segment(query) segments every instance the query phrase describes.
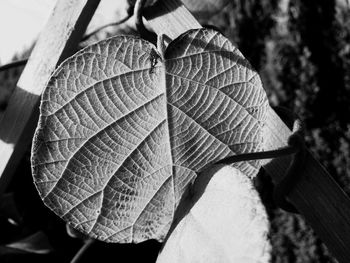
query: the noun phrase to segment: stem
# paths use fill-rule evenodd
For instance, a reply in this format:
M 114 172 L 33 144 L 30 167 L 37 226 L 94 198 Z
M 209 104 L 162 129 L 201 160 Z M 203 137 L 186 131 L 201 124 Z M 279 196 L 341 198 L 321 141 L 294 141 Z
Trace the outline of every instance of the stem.
M 16 67 L 23 66 L 27 63 L 28 59 L 24 59 L 22 60 L 15 61 L 1 66 L 0 67 L 0 72 Z
M 148 30 L 145 26 L 143 22 L 142 14 L 144 9 L 145 3 L 146 5 L 146 0 L 137 0 L 134 7 L 135 21 L 136 28 L 140 34 L 142 38 L 143 38 L 153 43 L 155 43 L 157 38 L 155 33 L 152 32 Z
M 136 19 L 135 23 L 137 29 L 140 33 L 141 34 L 149 31 L 145 28 L 142 18 L 142 12 L 146 1 L 144 0 L 137 0 L 134 7 L 134 11 Z
M 84 244 L 76 254 L 71 261 L 71 263 L 78 263 L 81 259 L 81 258 L 88 248 L 90 248 L 90 247 L 95 241 L 94 239 L 90 238 L 86 240 Z
M 279 149 L 275 150 L 265 151 L 261 152 L 245 153 L 228 157 L 221 160 L 216 163 L 217 164 L 231 164 L 237 162 L 254 160 L 261 159 L 269 159 L 286 156 L 293 154 L 297 152 L 298 152 L 298 147 L 294 145 L 290 145 L 292 146 L 287 146 L 284 148 Z
M 112 26 L 116 26 L 124 23 L 128 20 L 130 19 L 133 14 L 132 12 L 128 12 L 127 16 L 116 22 L 110 23 L 102 26 L 98 28 L 92 32 L 84 36 L 81 41 L 85 41 L 103 29 Z

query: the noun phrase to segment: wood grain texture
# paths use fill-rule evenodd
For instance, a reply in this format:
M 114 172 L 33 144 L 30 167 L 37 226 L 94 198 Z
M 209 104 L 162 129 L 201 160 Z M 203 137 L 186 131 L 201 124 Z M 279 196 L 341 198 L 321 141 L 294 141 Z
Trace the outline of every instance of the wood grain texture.
M 350 199 L 321 165 L 320 165 L 308 151 L 305 162 L 305 168 L 302 174 L 298 175 L 298 180 L 294 188 L 290 193 L 288 197 L 322 239 L 339 262 L 350 262 L 350 251 L 348 247 L 350 243 Z M 182 33 L 190 29 L 199 27 L 200 26 L 190 13 L 181 3 L 179 0 L 165 0 L 160 2 L 156 13 L 144 15 L 153 29 L 158 34 L 164 34 L 173 39 Z M 289 136 L 291 132 L 288 128 L 271 108 L 267 115 L 265 135 L 265 149 L 275 149 L 286 145 Z M 273 178 L 275 182 L 280 180 L 284 174 L 289 164 L 290 158 L 277 158 L 279 159 L 265 161 L 264 167 Z
M 296 184 L 289 194 L 288 198 L 305 218 L 318 235 L 325 243 L 329 249 L 339 262 L 349 262 L 350 258 L 350 251 L 348 247 L 350 243 L 350 199 L 329 174 L 312 155 L 309 151 L 306 155 L 305 164 L 302 174 L 296 175 L 297 179 Z M 285 145 L 288 137 L 291 133 L 290 131 L 274 111 L 270 108 L 267 114 L 266 130 L 264 138 L 266 138 L 265 145 L 266 149 L 277 148 Z M 291 158 L 280 158 L 264 163 L 265 170 L 271 175 L 274 182 L 278 182 L 285 173 Z
M 199 23 L 191 14 L 181 2 L 182 1 L 158 1 L 156 5 L 149 8 L 145 11 L 145 16 L 147 19 L 148 25 L 158 34 L 164 34 L 169 38 L 173 40 L 181 34 L 188 30 L 193 29 L 201 28 L 202 27 Z
M 9 100 L 8 106 L 0 121 L 0 195 L 4 190 L 9 180 L 24 152 L 27 148 L 35 128 L 37 120 L 38 113 L 37 109 L 40 95 L 46 86 L 50 76 L 58 64 L 74 52 L 87 26 L 100 1 L 90 0 L 83 0 L 79 1 L 69 0 L 60 0 L 57 3 L 47 24 L 41 33 L 34 48 L 27 64 L 18 82 L 15 90 Z

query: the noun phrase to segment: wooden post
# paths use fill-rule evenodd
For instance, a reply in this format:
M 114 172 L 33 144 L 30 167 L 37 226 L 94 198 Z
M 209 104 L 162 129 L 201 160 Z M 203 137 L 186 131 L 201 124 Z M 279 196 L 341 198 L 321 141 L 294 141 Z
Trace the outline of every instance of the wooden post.
M 0 121 L 0 195 L 2 194 L 25 151 L 28 147 L 37 124 L 39 99 L 42 92 L 46 86 L 48 81 L 56 66 L 75 51 L 78 44 L 99 3 L 99 0 L 59 0 L 56 5 L 48 22 L 38 39 L 27 64 L 18 82 L 15 90 L 9 100 L 8 106 L 5 111 Z
M 320 165 L 308 151 L 305 162 L 305 167 L 296 184 L 288 196 L 289 199 L 301 213 L 321 238 L 339 262 L 350 262 L 350 199 L 321 165 Z M 158 34 L 164 34 L 173 39 L 190 29 L 199 28 L 199 24 L 179 0 L 164 0 L 158 2 L 158 6 L 145 13 L 145 17 L 148 21 L 149 26 Z M 291 132 L 288 128 L 271 108 L 267 114 L 266 129 L 264 130 L 265 146 L 265 150 L 276 149 L 285 146 Z M 278 182 L 284 174 L 289 164 L 290 157 L 264 161 L 264 167 L 273 178 L 274 182 Z

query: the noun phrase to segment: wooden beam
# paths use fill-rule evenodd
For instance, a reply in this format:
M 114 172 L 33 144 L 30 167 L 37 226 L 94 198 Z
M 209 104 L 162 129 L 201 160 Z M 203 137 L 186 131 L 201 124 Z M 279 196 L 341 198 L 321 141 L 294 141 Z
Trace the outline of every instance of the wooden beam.
M 0 121 L 0 195 L 2 194 L 18 164 L 29 145 L 37 123 L 38 113 L 38 107 L 41 94 L 46 86 L 48 81 L 56 66 L 75 51 L 79 42 L 87 27 L 99 3 L 99 0 L 59 0 L 56 5 L 47 24 L 41 33 L 33 50 L 26 66 L 18 82 L 15 90 L 9 100 L 8 105 Z
M 301 174 L 297 175 L 296 185 L 291 188 L 288 198 L 304 217 L 317 234 L 324 242 L 334 256 L 340 262 L 350 262 L 350 252 L 349 248 L 350 242 L 350 199 L 330 175 L 312 155 L 309 151 L 306 153 L 305 164 Z M 267 115 L 266 127 L 264 136 L 266 149 L 275 149 L 285 145 L 291 132 L 274 111 L 270 109 Z M 290 162 L 290 158 L 279 158 L 265 162 L 264 169 L 271 175 L 274 182 L 278 182 L 284 174 Z
M 288 196 L 291 201 L 321 238 L 335 257 L 341 262 L 350 262 L 350 199 L 321 165 L 308 152 L 306 157 L 304 170 L 298 177 L 298 181 Z M 158 2 L 158 6 L 145 13 L 145 17 L 150 27 L 158 34 L 164 34 L 173 39 L 188 30 L 201 27 L 195 19 L 179 0 L 164 0 Z M 267 114 L 266 127 L 264 131 L 265 145 L 265 149 L 276 149 L 286 145 L 289 136 L 291 132 L 288 128 L 271 108 Z M 289 164 L 290 158 L 286 157 L 267 161 L 264 162 L 264 167 L 273 178 L 274 182 L 278 182 L 284 174 Z
M 170 39 L 174 39 L 181 34 L 188 30 L 202 27 L 199 23 L 186 8 L 181 1 L 158 1 L 155 6 L 145 10 L 144 16 L 145 16 L 150 27 L 158 34 L 162 34 L 166 35 Z

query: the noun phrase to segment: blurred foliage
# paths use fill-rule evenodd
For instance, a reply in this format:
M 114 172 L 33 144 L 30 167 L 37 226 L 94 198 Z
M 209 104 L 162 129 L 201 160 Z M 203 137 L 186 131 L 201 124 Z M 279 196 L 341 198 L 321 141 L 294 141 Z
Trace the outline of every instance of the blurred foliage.
M 214 25 L 237 45 L 244 55 L 259 72 L 268 95 L 271 105 L 287 107 L 298 114 L 305 121 L 307 145 L 348 194 L 350 194 L 350 10 L 347 1 L 323 0 L 233 0 L 221 12 L 208 20 L 201 20 L 201 24 Z M 0 227 L 3 231 L 0 240 L 0 246 L 43 230 L 55 252 L 50 256 L 42 255 L 43 262 L 49 259 L 53 262 L 68 262 L 83 243 L 71 237 L 66 233 L 64 224 L 44 207 L 34 188 L 31 178 L 28 153 L 21 164 L 8 191 L 14 197 L 20 212 L 20 219 L 13 220 L 0 215 Z M 268 176 L 262 172 L 257 180 L 271 220 L 270 236 L 273 247 L 272 263 L 313 262 L 336 262 L 329 254 L 325 246 L 301 216 L 287 213 L 277 208 L 273 203 L 271 194 L 273 186 Z M 115 253 L 143 254 L 148 256 L 145 260 L 150 262 L 154 261 L 160 246 L 157 242 L 150 241 L 139 245 L 109 245 L 95 244 L 85 258 L 101 259 L 97 255 L 106 255 L 111 256 Z M 20 73 L 23 68 L 19 68 L 0 73 L 0 117 Z M 0 247 L 0 254 L 2 261 L 11 262 L 13 255 Z M 113 252 L 109 252 L 108 248 L 113 248 Z M 152 247 L 155 253 L 149 253 Z M 39 256 L 32 257 L 40 261 Z M 17 258 L 22 258 L 20 253 Z
M 348 194 L 350 194 L 350 54 L 350 7 L 346 1 L 324 0 L 281 0 L 277 1 L 257 0 L 233 0 L 232 6 L 227 8 L 223 13 L 223 18 L 218 15 L 212 22 L 235 43 L 260 74 L 271 104 L 286 107 L 298 114 L 305 124 L 307 145 L 316 156 Z M 260 175 L 259 180 L 271 220 L 271 239 L 273 247 L 273 262 L 336 262 L 329 254 L 326 248 L 301 216 L 287 213 L 277 208 L 273 203 L 271 194 L 273 185 L 267 176 Z

